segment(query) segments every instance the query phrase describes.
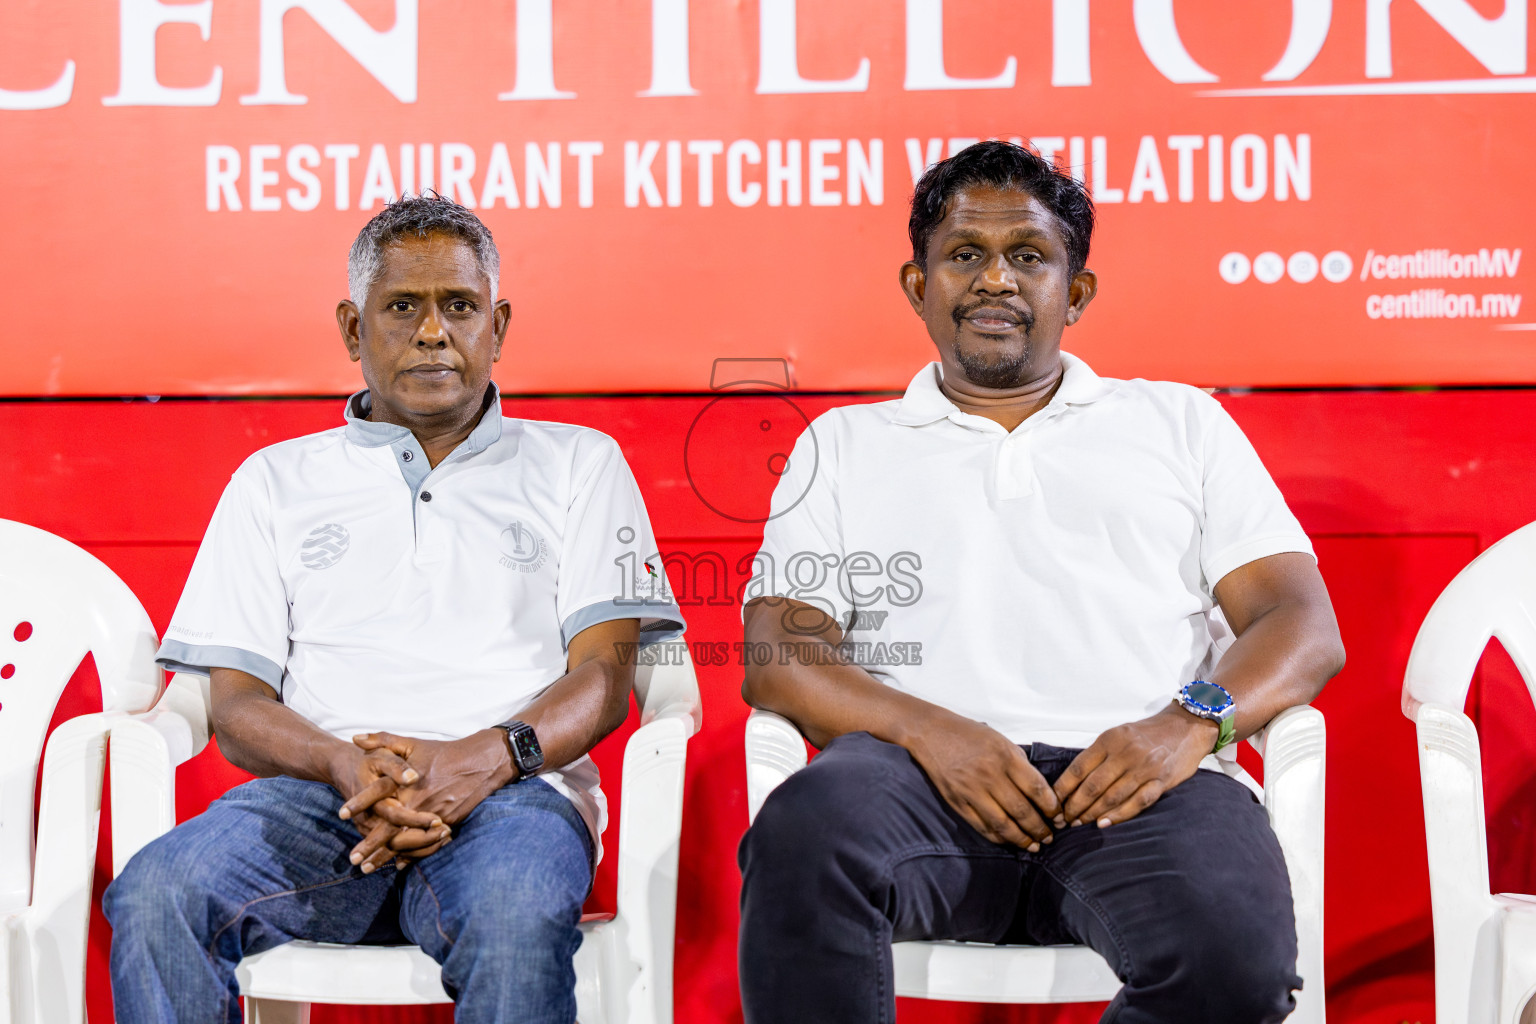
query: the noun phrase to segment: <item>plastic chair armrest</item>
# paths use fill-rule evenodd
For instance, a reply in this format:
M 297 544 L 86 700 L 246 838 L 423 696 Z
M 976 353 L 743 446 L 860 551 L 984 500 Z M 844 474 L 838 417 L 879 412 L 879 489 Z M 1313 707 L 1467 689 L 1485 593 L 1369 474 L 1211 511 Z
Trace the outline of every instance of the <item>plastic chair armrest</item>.
M 1326 774 L 1326 727 L 1322 714 L 1308 705 L 1282 711 L 1265 729 L 1264 785 L 1266 810 L 1284 851 L 1292 877 L 1293 892 L 1299 904 L 1305 900 L 1321 908 Z
M 1491 911 L 1493 904 L 1490 892 L 1480 749 L 1475 725 L 1462 711 L 1425 701 L 1413 707 L 1417 733 L 1432 901 L 1438 931 L 1441 920 L 1461 916 L 1452 907 L 1480 907 L 1479 916 Z
M 102 782 L 108 733 L 124 717 L 120 712 L 80 716 L 62 723 L 48 739 L 43 768 L 32 898 L 23 918 L 31 977 L 30 991 L 35 995 L 45 993 L 59 1020 L 83 1021 L 86 952 L 93 879 L 99 830 Z
M 804 738 L 794 724 L 777 713 L 756 709 L 749 717 L 745 732 L 745 749 L 748 790 L 749 822 L 753 821 L 769 793 L 795 772 L 806 766 L 808 759 Z
M 19 915 L 13 913 L 0 915 L 0 1024 L 12 1024 L 17 1017 L 21 1016 L 16 1005 L 19 987 L 13 978 L 12 939 L 12 929 L 21 919 Z
M 1319 1021 L 1323 1019 L 1323 967 L 1325 799 L 1326 785 L 1326 725 L 1322 713 L 1306 705 L 1287 709 L 1275 717 L 1258 736 L 1264 760 L 1265 807 L 1284 855 L 1292 890 L 1298 942 L 1298 972 L 1306 982 L 1298 998 L 1297 1020 Z
M 148 714 L 152 716 L 162 714 L 167 718 L 163 724 L 158 718 L 149 718 L 167 739 L 171 753 L 178 765 L 198 755 L 210 740 L 212 734 L 211 711 L 211 682 L 209 676 L 182 671 L 172 676 L 163 694 Z
M 621 969 L 610 977 L 629 979 L 626 990 L 604 992 L 604 1000 L 614 1003 L 608 1019 L 625 1019 L 637 1024 L 669 1024 L 671 1018 L 678 868 L 681 837 L 687 744 L 697 725 L 691 708 L 674 708 L 654 715 L 632 735 L 625 749 L 623 768 L 623 798 L 619 828 L 616 906 L 616 924 L 622 928 L 606 951 L 623 963 Z M 627 1016 L 612 1016 L 627 1006 Z
M 639 708 L 642 727 L 660 716 L 681 712 L 687 714 L 691 719 L 688 735 L 696 733 L 702 724 L 702 706 L 693 664 L 686 645 L 680 641 L 670 641 L 681 648 L 680 656 L 664 655 L 660 664 L 644 664 L 637 666 L 634 687 L 636 703 Z
M 200 753 L 209 740 L 209 724 L 202 686 L 185 672 L 174 676 L 164 695 L 151 711 L 118 721 L 111 730 L 110 759 L 113 787 L 112 816 L 113 876 L 120 875 L 130 858 L 140 849 L 175 825 L 175 768 Z

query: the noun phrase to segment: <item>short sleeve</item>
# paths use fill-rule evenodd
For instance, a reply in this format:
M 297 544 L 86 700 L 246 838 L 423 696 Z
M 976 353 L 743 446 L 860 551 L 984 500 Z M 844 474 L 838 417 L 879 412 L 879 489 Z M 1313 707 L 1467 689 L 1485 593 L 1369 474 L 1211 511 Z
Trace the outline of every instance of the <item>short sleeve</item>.
M 214 512 L 156 660 L 171 670 L 206 673 L 213 667 L 237 669 L 252 674 L 280 692 L 289 646 L 289 603 L 275 554 L 268 489 L 257 465 L 249 461 L 233 475 Z
M 846 564 L 838 494 L 837 409 L 815 419 L 799 437 L 771 499 L 769 518 L 764 527 L 764 538 L 753 567 L 753 577 L 747 588 L 747 599 L 770 596 L 785 597 L 817 607 L 845 625 L 855 608 L 846 577 L 841 577 L 838 570 Z
M 580 445 L 562 544 L 558 578 L 557 609 L 565 646 L 584 629 L 601 622 L 629 618 L 640 619 L 640 644 L 647 645 L 680 637 L 686 627 L 666 578 L 665 569 L 638 486 L 616 442 L 593 431 L 594 442 Z
M 1230 415 L 1213 399 L 1204 399 L 1210 403 L 1203 446 L 1203 518 L 1200 557 L 1207 586 L 1213 590 L 1222 577 L 1236 568 L 1261 558 L 1285 552 L 1301 552 L 1315 557 L 1312 545 L 1252 446 Z

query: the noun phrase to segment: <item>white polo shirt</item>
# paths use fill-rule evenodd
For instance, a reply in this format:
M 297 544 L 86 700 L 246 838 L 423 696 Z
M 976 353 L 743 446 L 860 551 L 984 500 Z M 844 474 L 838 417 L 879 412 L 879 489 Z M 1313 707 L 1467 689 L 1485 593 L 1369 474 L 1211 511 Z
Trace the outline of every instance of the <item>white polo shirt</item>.
M 988 724 L 1014 740 L 1082 748 L 1110 727 L 1146 717 L 1166 706 L 1183 684 L 1206 675 L 1230 633 L 1213 605 L 1212 588 L 1224 575 L 1245 563 L 1281 552 L 1312 552 L 1311 545 L 1245 436 L 1216 401 L 1196 388 L 1173 383 L 1101 378 L 1080 360 L 1063 352 L 1064 378 L 1051 402 L 1010 433 L 992 420 L 962 411 L 940 392 L 940 363 L 922 368 L 900 400 L 834 409 L 817 418 L 798 440 L 774 496 L 750 596 L 772 594 L 818 604 L 849 626 L 846 636 L 856 660 L 886 684 Z
M 290 708 L 340 739 L 375 730 L 450 741 L 512 718 L 566 671 L 567 644 L 579 631 L 602 621 L 639 617 L 643 644 L 677 637 L 684 625 L 662 572 L 652 577 L 642 565 L 661 566 L 643 500 L 616 442 L 598 431 L 578 426 L 503 417 L 494 384 L 473 433 L 434 469 L 408 428 L 366 420 L 371 400 L 366 389 L 348 400 L 344 426 L 273 445 L 254 454 L 236 471 L 217 506 L 158 656 L 171 670 L 241 669 L 272 685 Z M 585 758 L 543 777 L 572 800 L 597 838 L 607 819 L 596 767 Z

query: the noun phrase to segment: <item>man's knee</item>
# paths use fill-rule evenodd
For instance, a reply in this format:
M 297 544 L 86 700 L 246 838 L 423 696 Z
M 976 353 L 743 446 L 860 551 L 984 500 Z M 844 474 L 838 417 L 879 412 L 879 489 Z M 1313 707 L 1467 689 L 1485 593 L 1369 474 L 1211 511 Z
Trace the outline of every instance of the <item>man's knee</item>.
M 836 756 L 822 755 L 808 768 L 790 777 L 769 795 L 743 841 L 740 853 L 741 867 L 750 884 L 758 874 L 783 897 L 795 893 L 796 886 L 827 872 L 851 873 L 869 869 L 878 857 L 875 847 L 881 823 L 889 818 L 890 771 L 879 748 L 864 749 L 875 741 L 867 737 L 847 737 Z
M 117 935 L 128 936 L 144 925 L 177 924 L 194 929 L 199 919 L 206 916 L 197 911 L 211 895 L 211 880 L 207 876 L 208 859 L 188 851 L 173 832 L 160 837 L 146 846 L 131 858 L 120 876 L 109 885 L 103 897 L 103 912 Z
M 522 900 L 513 907 L 492 911 L 488 907 L 471 913 L 466 934 L 474 936 L 481 945 L 492 946 L 518 951 L 541 949 L 550 951 L 552 955 L 573 955 L 579 943 L 580 908 L 550 898 L 550 894 L 544 893 L 541 897 Z
M 1215 1001 L 1219 1019 L 1236 1024 L 1278 1022 L 1290 1014 L 1295 1005 L 1292 992 L 1302 984 L 1296 973 L 1297 956 L 1294 929 L 1288 922 L 1284 924 L 1229 919 L 1224 927 L 1212 926 L 1199 937 L 1190 972 L 1193 984 L 1209 986 L 1212 979 L 1220 979 Z
M 1188 892 L 1185 900 L 1170 900 L 1170 918 L 1178 921 L 1176 945 L 1160 952 L 1157 960 L 1146 964 L 1130 982 L 1158 1002 L 1157 991 L 1165 993 L 1171 1003 L 1184 1007 L 1204 1007 L 1205 1018 L 1238 1024 L 1265 1024 L 1282 1020 L 1294 1009 L 1293 991 L 1303 983 L 1296 975 L 1297 946 L 1291 906 L 1249 906 L 1240 900 L 1225 900 L 1214 892 Z
M 583 835 L 565 819 L 540 817 L 534 820 L 549 831 L 544 835 L 524 848 L 510 850 L 500 844 L 501 834 L 463 841 L 477 844 L 470 858 L 436 868 L 430 859 L 422 863 L 421 888 L 407 899 L 437 917 L 438 928 L 455 943 L 469 942 L 478 948 L 574 950 L 582 905 L 591 880 L 590 863 Z M 504 828 L 506 842 L 517 843 L 518 835 Z M 515 821 L 526 824 L 530 819 L 523 816 Z
M 480 895 L 463 907 L 445 908 L 442 923 L 449 926 L 448 934 L 454 948 L 474 951 L 476 959 L 485 958 L 485 962 L 508 964 L 568 961 L 580 944 L 579 925 L 583 896 L 563 880 L 544 877 L 537 871 L 518 874 L 512 872 L 492 874 L 475 887 Z

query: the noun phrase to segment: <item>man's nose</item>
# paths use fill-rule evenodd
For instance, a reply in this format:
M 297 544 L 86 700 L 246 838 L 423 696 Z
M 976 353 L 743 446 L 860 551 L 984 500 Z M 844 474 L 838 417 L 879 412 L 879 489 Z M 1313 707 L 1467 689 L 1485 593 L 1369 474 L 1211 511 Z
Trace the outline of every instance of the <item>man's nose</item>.
M 449 337 L 444 320 L 435 306 L 431 306 L 427 310 L 417 330 L 415 340 L 418 345 L 428 347 L 442 347 L 447 344 Z
M 985 262 L 975 280 L 975 289 L 986 294 L 1018 294 L 1018 283 L 1014 268 L 1006 255 L 999 254 Z

